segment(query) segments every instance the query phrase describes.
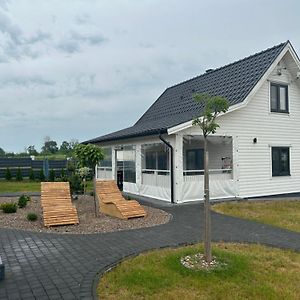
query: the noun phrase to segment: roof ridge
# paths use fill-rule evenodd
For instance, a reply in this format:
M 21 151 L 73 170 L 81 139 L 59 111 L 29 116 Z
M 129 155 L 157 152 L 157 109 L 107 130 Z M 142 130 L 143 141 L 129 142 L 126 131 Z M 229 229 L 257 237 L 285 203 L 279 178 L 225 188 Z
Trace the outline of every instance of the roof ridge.
M 239 63 L 243 61 L 251 58 L 255 56 L 260 55 L 264 53 L 272 50 L 281 46 L 286 45 L 291 42 L 288 40 L 285 42 L 283 42 L 277 45 L 273 46 L 261 51 L 243 58 L 227 64 L 225 65 L 212 70 L 208 73 L 204 73 L 191 78 L 178 83 L 168 87 L 167 89 L 169 89 L 180 85 L 193 80 L 209 74 L 215 73 L 215 72 L 223 69 L 232 65 Z

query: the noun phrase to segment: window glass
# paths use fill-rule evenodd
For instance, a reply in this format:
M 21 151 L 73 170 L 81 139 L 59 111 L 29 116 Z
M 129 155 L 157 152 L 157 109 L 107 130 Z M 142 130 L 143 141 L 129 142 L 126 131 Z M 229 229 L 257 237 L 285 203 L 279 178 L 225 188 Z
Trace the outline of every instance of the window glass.
M 287 91 L 286 87 L 281 87 L 279 88 L 280 92 L 280 110 L 285 111 L 287 110 L 286 103 L 286 91 Z
M 281 176 L 290 175 L 290 167 L 289 148 L 287 147 L 273 147 L 272 150 L 272 176 Z
M 127 182 L 136 183 L 136 157 L 135 146 L 124 146 L 123 149 L 123 156 L 124 176 L 124 182 Z
M 104 155 L 104 159 L 100 162 L 100 166 L 103 167 L 112 167 L 112 148 L 110 147 L 104 147 L 106 148 L 102 148 Z
M 271 85 L 271 109 L 272 111 L 276 111 L 277 109 L 277 86 Z
M 271 86 L 270 98 L 271 104 L 271 111 L 273 112 L 288 113 L 288 86 L 286 85 L 272 83 Z
M 145 168 L 148 169 L 156 169 L 156 152 L 155 152 L 150 151 L 145 153 L 146 159 L 146 163 Z
M 188 149 L 190 150 L 186 150 L 186 169 L 189 170 L 203 170 L 204 168 L 204 154 L 203 149 Z
M 162 143 L 154 143 L 152 144 L 148 144 L 142 145 L 142 169 L 153 170 L 169 170 L 169 150 L 167 146 Z

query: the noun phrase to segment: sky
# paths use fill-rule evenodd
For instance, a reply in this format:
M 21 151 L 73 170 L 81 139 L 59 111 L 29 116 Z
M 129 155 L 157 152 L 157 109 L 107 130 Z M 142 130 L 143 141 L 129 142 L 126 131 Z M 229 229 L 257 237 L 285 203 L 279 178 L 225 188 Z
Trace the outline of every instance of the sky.
M 299 22 L 300 0 L 271 1 L 267 0 L 188 0 L 182 1 L 164 0 L 0 0 L 0 147 L 7 151 L 21 152 L 29 145 L 35 145 L 38 151 L 46 135 L 60 143 L 64 140 L 76 139 L 83 141 L 133 125 L 137 120 L 167 87 L 201 74 L 207 69 L 219 67 L 290 39 L 298 55 L 300 51 L 300 26 Z

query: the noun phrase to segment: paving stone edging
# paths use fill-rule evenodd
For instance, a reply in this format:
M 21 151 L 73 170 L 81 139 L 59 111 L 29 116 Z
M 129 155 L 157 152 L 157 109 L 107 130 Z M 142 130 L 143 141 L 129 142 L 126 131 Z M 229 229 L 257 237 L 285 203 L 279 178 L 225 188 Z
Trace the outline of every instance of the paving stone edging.
M 66 235 L 50 233 L 37 233 L 6 229 L 0 229 L 0 253 L 7 267 L 7 278 L 0 283 L 0 299 L 7 299 L 8 294 L 14 299 L 30 300 L 35 299 L 97 299 L 95 293 L 99 277 L 103 272 L 131 255 L 138 254 L 147 251 L 167 247 L 176 247 L 181 245 L 195 243 L 202 240 L 203 222 L 203 205 L 198 203 L 184 205 L 177 205 L 170 207 L 158 207 L 172 214 L 173 218 L 169 223 L 153 227 L 102 234 L 78 235 Z M 212 241 L 219 241 L 253 243 L 260 243 L 270 246 L 300 251 L 300 233 L 290 231 L 250 221 L 219 214 L 212 212 Z

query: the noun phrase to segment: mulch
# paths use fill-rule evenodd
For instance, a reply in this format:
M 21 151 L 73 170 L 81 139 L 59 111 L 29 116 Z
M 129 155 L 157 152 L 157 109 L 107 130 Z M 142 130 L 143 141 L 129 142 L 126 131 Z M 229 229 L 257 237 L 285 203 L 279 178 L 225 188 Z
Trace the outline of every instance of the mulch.
M 152 208 L 154 207 L 143 206 L 146 211 L 147 216 L 143 218 L 137 218 L 126 220 L 122 220 L 99 213 L 98 217 L 95 216 L 94 203 L 94 198 L 91 196 L 79 196 L 77 200 L 72 200 L 77 209 L 79 218 L 79 225 L 72 225 L 58 226 L 47 228 L 43 226 L 42 213 L 40 202 L 40 197 L 33 196 L 25 208 L 18 208 L 17 213 L 5 214 L 0 209 L 0 228 L 7 228 L 25 230 L 39 232 L 57 233 L 66 234 L 84 234 L 112 232 L 116 231 L 149 227 L 155 226 L 169 222 L 171 218 L 170 214 L 160 209 Z M 17 202 L 19 197 L 0 197 L 0 204 L 6 202 Z M 38 220 L 33 222 L 27 220 L 27 214 L 32 212 L 38 214 Z

